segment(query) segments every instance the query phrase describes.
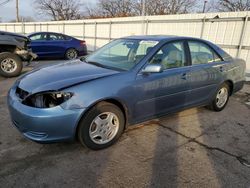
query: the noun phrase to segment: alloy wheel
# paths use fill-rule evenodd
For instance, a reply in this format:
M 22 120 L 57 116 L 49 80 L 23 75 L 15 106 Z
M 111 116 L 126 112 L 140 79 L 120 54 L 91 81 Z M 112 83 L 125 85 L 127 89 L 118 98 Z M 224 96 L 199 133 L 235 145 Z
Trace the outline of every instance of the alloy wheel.
M 11 58 L 7 58 L 3 60 L 2 60 L 1 64 L 1 68 L 4 72 L 9 73 L 13 73 L 17 68 L 17 64 L 15 60 Z
M 73 49 L 69 49 L 71 50 L 68 50 L 66 54 L 67 58 L 67 59 L 71 60 L 77 58 L 77 51 Z
M 226 87 L 222 87 L 218 92 L 216 96 L 216 103 L 217 107 L 221 108 L 226 104 L 228 97 L 228 89 Z
M 119 120 L 117 116 L 114 113 L 110 112 L 105 112 L 100 114 L 96 117 L 95 117 L 90 126 L 89 130 L 89 134 L 92 141 L 97 144 L 104 144 L 110 142 L 116 135 L 118 131 L 119 127 Z

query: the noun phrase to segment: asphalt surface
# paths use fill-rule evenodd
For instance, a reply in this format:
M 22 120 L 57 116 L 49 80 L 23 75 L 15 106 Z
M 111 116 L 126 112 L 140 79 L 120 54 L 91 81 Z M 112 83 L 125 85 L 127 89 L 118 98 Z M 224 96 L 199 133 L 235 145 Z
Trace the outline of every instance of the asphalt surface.
M 231 97 L 227 107 L 221 112 L 214 112 L 204 108 L 193 108 L 139 125 L 131 126 L 114 146 L 100 151 L 92 151 L 85 148 L 76 142 L 41 145 L 25 139 L 12 125 L 8 113 L 6 101 L 6 94 L 16 78 L 6 79 L 0 78 L 0 175 L 0 187 L 245 187 L 250 188 L 250 85 L 245 85 L 243 90 Z M 43 61 L 33 63 L 31 67 L 25 69 L 25 71 L 46 64 L 58 63 L 58 61 Z

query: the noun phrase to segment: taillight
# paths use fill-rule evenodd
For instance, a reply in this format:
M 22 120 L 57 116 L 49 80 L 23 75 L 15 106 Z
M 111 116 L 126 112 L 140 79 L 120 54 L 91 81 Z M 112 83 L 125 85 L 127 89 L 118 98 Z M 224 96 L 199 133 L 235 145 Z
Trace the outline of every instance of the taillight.
M 86 43 L 83 39 L 83 41 L 80 41 L 80 45 L 82 46 L 87 44 Z

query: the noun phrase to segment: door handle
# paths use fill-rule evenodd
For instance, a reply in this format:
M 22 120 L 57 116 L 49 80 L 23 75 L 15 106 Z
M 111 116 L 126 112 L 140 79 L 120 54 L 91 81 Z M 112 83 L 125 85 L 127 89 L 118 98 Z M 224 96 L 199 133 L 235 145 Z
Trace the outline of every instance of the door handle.
M 183 73 L 181 76 L 181 79 L 186 80 L 187 78 L 187 73 Z
M 219 68 L 220 72 L 223 72 L 224 70 L 223 66 L 220 66 Z

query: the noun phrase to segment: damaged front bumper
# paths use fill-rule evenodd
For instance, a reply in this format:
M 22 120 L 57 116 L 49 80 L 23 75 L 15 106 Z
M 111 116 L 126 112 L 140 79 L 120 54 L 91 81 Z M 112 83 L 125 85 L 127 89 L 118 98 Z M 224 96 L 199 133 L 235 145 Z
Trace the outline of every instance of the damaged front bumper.
M 38 56 L 30 50 L 18 50 L 20 51 L 16 51 L 16 54 L 20 56 L 22 59 L 22 60 L 27 61 L 28 61 L 29 64 L 32 60 L 37 58 Z
M 16 94 L 16 87 L 11 88 L 8 94 L 8 105 L 11 119 L 16 128 L 26 137 L 31 140 L 41 143 L 48 143 L 64 141 L 69 141 L 74 140 L 77 126 L 80 119 L 85 109 L 79 109 L 67 110 L 63 109 L 60 105 L 52 108 L 36 108 L 32 107 L 22 104 L 19 97 Z

